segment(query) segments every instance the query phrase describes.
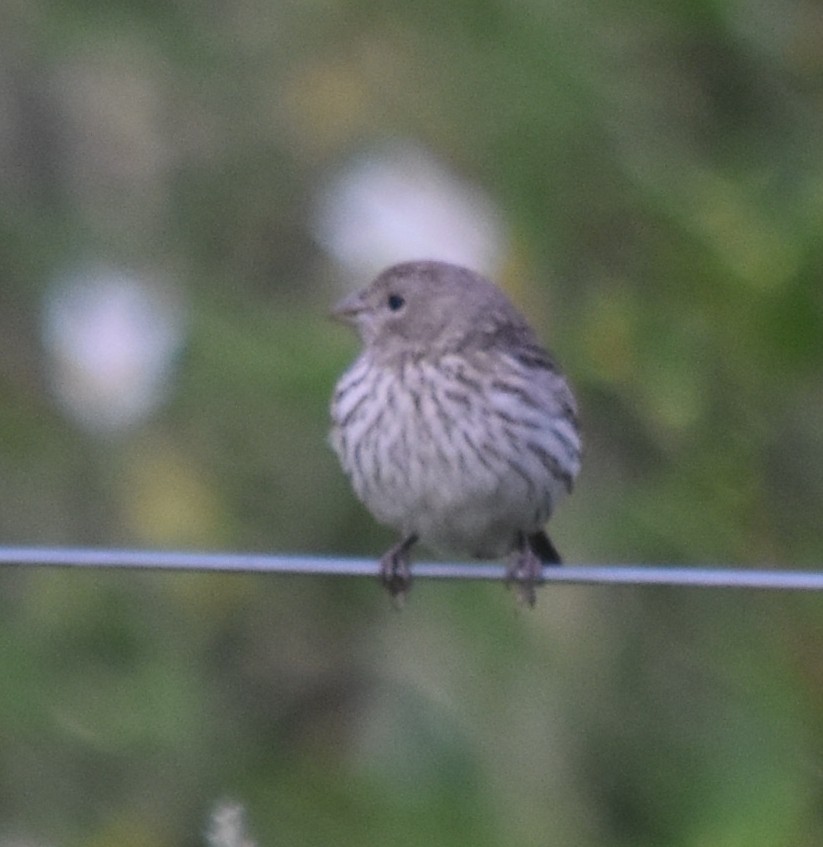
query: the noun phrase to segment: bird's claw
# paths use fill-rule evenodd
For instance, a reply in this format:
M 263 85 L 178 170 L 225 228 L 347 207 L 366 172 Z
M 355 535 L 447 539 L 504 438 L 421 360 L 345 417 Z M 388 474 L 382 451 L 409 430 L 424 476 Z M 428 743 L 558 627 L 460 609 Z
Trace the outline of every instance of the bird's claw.
M 412 587 L 412 578 L 409 553 L 411 546 L 417 541 L 416 536 L 410 536 L 397 544 L 384 554 L 380 561 L 380 582 L 390 595 L 396 608 L 403 608 L 406 596 Z
M 536 601 L 536 587 L 544 582 L 543 575 L 543 562 L 530 548 L 526 547 L 514 553 L 508 567 L 506 577 L 506 585 L 510 588 L 514 585 L 517 591 L 518 604 L 534 608 Z

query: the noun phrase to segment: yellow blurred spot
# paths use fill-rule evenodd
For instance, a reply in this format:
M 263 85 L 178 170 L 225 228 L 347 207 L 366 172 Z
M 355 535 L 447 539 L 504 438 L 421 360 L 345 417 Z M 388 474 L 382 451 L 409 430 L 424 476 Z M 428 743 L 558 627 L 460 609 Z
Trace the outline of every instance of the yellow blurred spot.
M 142 819 L 146 816 L 136 813 L 132 814 L 124 811 L 117 815 L 103 828 L 84 842 L 87 847 L 161 847 L 172 843 L 161 837 L 156 827 Z
M 637 310 L 626 290 L 622 288 L 619 279 L 611 283 L 611 290 L 601 291 L 592 301 L 582 328 L 584 338 L 581 349 L 587 352 L 594 378 L 611 382 L 630 381 L 636 365 L 634 316 Z
M 649 419 L 653 421 L 666 433 L 685 432 L 699 421 L 703 415 L 705 404 L 699 371 L 682 362 L 659 363 L 651 372 L 647 371 L 643 379 L 646 411 Z
M 539 307 L 544 305 L 547 298 L 544 292 L 538 292 L 535 278 L 534 267 L 523 239 L 510 232 L 505 254 L 501 257 L 500 268 L 497 273 L 490 272 L 494 282 L 504 289 L 516 305 L 529 317 L 529 321 L 540 334 L 540 320 L 534 316 L 532 307 Z
M 694 223 L 735 276 L 762 290 L 778 287 L 791 280 L 796 274 L 801 259 L 798 241 L 788 233 L 781 232 L 751 198 L 747 197 L 739 184 L 712 173 L 697 174 L 693 183 Z
M 136 537 L 146 544 L 172 545 L 210 545 L 218 541 L 221 534 L 221 511 L 215 489 L 189 460 L 165 442 L 153 440 L 138 441 L 127 459 L 126 470 L 123 479 L 126 520 Z
M 299 148 L 314 154 L 336 149 L 358 132 L 363 124 L 366 105 L 365 81 L 352 65 L 339 60 L 305 67 L 284 86 L 283 101 L 287 119 L 298 138 Z

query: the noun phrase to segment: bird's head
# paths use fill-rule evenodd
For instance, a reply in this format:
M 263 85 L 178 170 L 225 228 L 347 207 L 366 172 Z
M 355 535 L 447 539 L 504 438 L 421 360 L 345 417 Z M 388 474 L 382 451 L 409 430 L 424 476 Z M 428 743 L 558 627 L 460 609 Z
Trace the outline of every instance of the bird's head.
M 460 349 L 473 339 L 492 334 L 501 325 L 522 324 L 522 319 L 500 290 L 485 278 L 466 268 L 442 262 L 430 261 L 412 261 L 393 266 L 384 271 L 367 287 L 348 296 L 335 307 L 332 316 L 355 327 L 365 347 L 386 358 L 411 354 L 426 356 Z

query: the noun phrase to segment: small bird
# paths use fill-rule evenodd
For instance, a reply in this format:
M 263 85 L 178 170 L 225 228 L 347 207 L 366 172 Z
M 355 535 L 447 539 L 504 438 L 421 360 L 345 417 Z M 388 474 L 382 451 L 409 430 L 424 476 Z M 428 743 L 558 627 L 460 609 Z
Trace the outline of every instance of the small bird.
M 542 565 L 562 562 L 544 527 L 559 500 L 570 492 L 580 467 L 581 445 L 575 398 L 552 356 L 540 344 L 523 316 L 496 285 L 470 269 L 438 261 L 411 261 L 387 268 L 366 288 L 343 299 L 332 314 L 355 328 L 363 345 L 361 353 L 337 383 L 332 400 L 330 442 L 359 499 L 379 522 L 400 531 L 400 541 L 385 553 L 380 562 L 381 582 L 399 603 L 411 587 L 410 550 L 418 540 L 437 551 L 460 553 L 483 560 L 509 556 L 508 581 L 518 586 L 519 599 L 530 607 L 535 601 L 535 586 L 542 581 Z

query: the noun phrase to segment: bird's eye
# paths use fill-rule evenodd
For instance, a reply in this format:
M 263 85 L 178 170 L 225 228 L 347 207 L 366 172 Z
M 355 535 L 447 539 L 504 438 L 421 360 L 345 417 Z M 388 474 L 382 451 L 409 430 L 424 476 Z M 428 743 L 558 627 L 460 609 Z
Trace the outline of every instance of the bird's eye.
M 387 302 L 388 306 L 391 311 L 396 312 L 400 310 L 405 304 L 405 300 L 402 296 L 395 294 L 389 294 Z

